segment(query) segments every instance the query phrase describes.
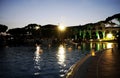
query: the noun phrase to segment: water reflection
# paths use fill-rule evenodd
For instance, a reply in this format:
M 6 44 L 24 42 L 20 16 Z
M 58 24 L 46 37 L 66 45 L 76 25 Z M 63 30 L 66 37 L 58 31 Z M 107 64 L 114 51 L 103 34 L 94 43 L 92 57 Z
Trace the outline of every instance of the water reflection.
M 41 71 L 40 62 L 42 58 L 40 56 L 42 53 L 43 52 L 40 46 L 38 45 L 37 44 L 35 53 L 34 58 L 35 63 L 34 68 L 37 70 L 39 70 L 33 74 L 35 75 L 39 75 L 40 74 L 39 71 L 40 69 Z
M 65 66 L 65 62 L 64 64 L 65 60 L 65 47 L 62 45 L 60 45 L 58 49 L 58 55 L 57 53 L 58 59 L 58 63 L 63 66 Z
M 36 47 L 11 47 L 0 49 L 0 60 L 1 64 L 0 65 L 1 69 L 0 70 L 0 74 L 3 74 L 3 78 L 14 78 L 12 77 L 16 78 L 24 76 L 25 78 L 28 78 L 32 76 L 30 75 L 34 75 L 34 77 L 32 78 L 59 78 L 63 77 L 69 68 L 79 60 L 83 57 L 90 52 L 93 47 L 95 49 L 92 52 L 94 51 L 97 52 L 96 50 L 107 49 L 107 48 L 111 48 L 116 46 L 117 48 L 117 44 L 116 43 L 100 42 L 92 42 L 90 43 L 83 43 L 79 46 L 76 47 L 76 45 L 71 44 L 64 46 L 66 45 L 60 45 L 59 48 L 57 46 L 53 47 L 51 45 L 51 48 L 46 48 L 46 46 L 42 46 L 41 48 L 38 44 Z M 44 52 L 41 50 L 44 49 Z M 36 49 L 36 51 L 33 50 Z M 82 51 L 83 49 L 84 51 L 84 52 Z M 34 51 L 34 55 L 33 53 Z M 27 77 L 25 77 L 26 75 Z M 114 51 L 114 48 L 113 49 Z M 79 49 L 81 50 L 78 50 Z M 93 54 L 94 56 L 94 53 Z M 22 57 L 24 58 L 21 58 Z
M 100 47 L 101 43 L 97 44 L 96 48 L 97 46 L 97 50 L 100 50 L 101 49 L 101 45 Z
M 107 43 L 107 48 L 110 49 L 108 48 L 113 48 L 113 43 Z
M 91 49 L 91 56 L 95 56 L 95 52 L 94 49 Z
M 106 49 L 106 44 L 102 44 L 103 49 Z
M 68 52 L 72 52 L 72 46 L 69 46 L 68 48 Z
M 90 50 L 95 49 L 93 50 L 98 51 L 104 49 L 112 48 L 113 47 L 113 43 L 105 42 L 92 42 L 88 43 L 82 43 L 81 48 L 81 49 L 83 52 L 87 50 L 89 51 Z M 114 42 L 114 44 L 115 44 L 115 43 Z

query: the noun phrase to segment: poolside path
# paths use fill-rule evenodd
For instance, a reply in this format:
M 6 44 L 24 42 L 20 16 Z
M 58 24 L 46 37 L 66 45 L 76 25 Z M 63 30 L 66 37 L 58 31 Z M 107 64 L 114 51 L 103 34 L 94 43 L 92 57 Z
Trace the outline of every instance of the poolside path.
M 105 50 L 104 50 L 100 52 L 96 53 L 96 55 L 92 57 L 90 57 L 81 65 L 77 67 L 75 67 L 75 69 L 77 68 L 77 70 L 73 71 L 74 73 L 70 76 L 67 78 L 120 78 L 120 50 L 119 50 L 115 47 L 116 48 L 112 48 Z
M 109 49 L 104 51 L 101 53 L 99 53 L 93 58 L 91 63 L 89 67 L 88 65 L 87 75 L 86 73 L 86 78 L 120 78 L 120 50 L 116 49 L 118 48 L 112 48 L 114 49 Z

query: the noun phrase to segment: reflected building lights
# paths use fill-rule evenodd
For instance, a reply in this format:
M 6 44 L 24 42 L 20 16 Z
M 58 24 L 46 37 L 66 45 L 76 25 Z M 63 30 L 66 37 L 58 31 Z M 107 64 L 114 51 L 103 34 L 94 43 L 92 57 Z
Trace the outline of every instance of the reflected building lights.
M 86 45 L 87 44 L 83 43 L 82 47 L 83 53 L 86 49 Z
M 35 55 L 35 59 L 36 63 L 39 61 L 40 57 L 40 51 L 39 53 L 40 47 L 37 46 L 36 49 Z
M 72 47 L 68 47 L 68 52 L 72 52 Z
M 81 48 L 81 46 L 76 47 L 78 48 L 79 51 Z
M 97 50 L 98 50 L 102 49 L 100 47 L 100 43 L 98 43 L 97 46 Z
M 113 47 L 113 43 L 105 42 L 96 42 L 98 43 L 94 42 L 96 43 L 91 42 L 89 47 L 91 51 L 93 49 L 98 51 L 104 49 L 114 48 Z M 84 51 L 84 49 L 80 49 L 83 51 Z M 82 46 L 84 45 L 83 43 Z
M 63 45 L 60 45 L 59 47 L 57 57 L 58 55 L 58 63 L 63 66 L 65 65 L 64 60 L 65 62 L 65 49 Z
M 106 49 L 106 44 L 104 43 L 102 43 L 102 47 L 104 48 L 101 49 Z
M 107 43 L 107 48 L 109 48 L 107 49 L 112 48 L 113 43 Z
M 91 51 L 91 56 L 95 56 L 95 52 L 93 48 Z
M 90 49 L 94 48 L 93 47 L 93 43 L 91 41 L 90 45 Z

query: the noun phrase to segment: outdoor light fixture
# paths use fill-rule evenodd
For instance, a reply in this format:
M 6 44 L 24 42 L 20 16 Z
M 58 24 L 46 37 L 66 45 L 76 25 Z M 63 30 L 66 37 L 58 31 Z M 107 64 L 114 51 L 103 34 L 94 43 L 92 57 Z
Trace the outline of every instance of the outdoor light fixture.
M 91 51 L 91 56 L 95 56 L 95 52 L 93 48 Z
M 38 26 L 36 26 L 35 29 L 37 30 L 41 27 Z
M 113 36 L 110 32 L 108 35 L 107 33 L 107 38 L 110 39 L 112 39 Z
M 58 26 L 59 30 L 64 31 L 65 30 L 65 26 L 61 25 Z

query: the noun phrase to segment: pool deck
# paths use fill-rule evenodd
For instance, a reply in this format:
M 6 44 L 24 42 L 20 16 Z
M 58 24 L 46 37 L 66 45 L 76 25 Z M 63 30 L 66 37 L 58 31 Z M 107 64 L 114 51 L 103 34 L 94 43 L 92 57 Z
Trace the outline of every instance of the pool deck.
M 120 50 L 117 49 L 119 48 L 109 48 L 111 49 L 102 50 L 104 51 L 97 52 L 95 56 L 91 56 L 90 54 L 88 55 L 86 55 L 86 57 L 79 61 L 74 65 L 73 66 L 69 72 L 65 75 L 65 78 L 120 78 Z

